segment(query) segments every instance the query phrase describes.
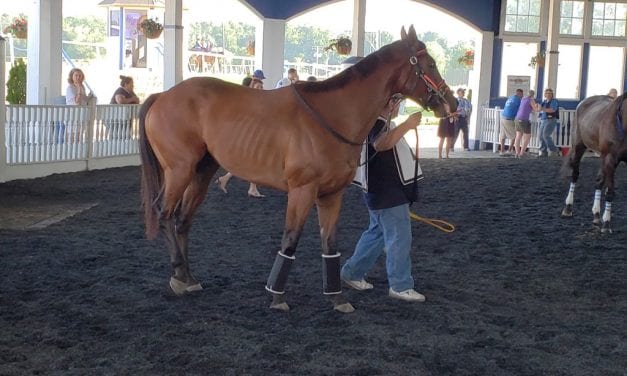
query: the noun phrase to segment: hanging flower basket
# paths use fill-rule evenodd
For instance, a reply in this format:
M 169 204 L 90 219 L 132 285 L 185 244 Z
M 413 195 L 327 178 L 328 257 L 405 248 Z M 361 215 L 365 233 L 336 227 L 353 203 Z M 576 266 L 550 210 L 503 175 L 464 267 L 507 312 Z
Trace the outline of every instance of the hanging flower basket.
M 154 39 L 159 38 L 163 30 L 163 25 L 151 19 L 145 19 L 140 23 L 140 27 L 145 36 L 149 39 Z
M 342 55 L 346 55 L 350 54 L 352 47 L 352 41 L 348 37 L 342 36 L 336 39 L 331 41 L 331 42 L 324 50 L 326 51 L 331 50 L 335 50 L 338 54 Z
M 27 39 L 27 34 L 28 24 L 26 18 L 15 18 L 11 24 L 4 28 L 3 32 L 12 34 L 15 38 L 22 39 Z
M 458 62 L 462 65 L 467 69 L 472 69 L 474 64 L 474 50 L 466 50 L 462 56 L 458 58 Z
M 539 68 L 543 68 L 545 64 L 545 58 L 546 56 L 545 51 L 539 51 L 536 55 L 532 56 L 529 64 L 527 65 L 532 68 L 536 68 L 536 66 Z

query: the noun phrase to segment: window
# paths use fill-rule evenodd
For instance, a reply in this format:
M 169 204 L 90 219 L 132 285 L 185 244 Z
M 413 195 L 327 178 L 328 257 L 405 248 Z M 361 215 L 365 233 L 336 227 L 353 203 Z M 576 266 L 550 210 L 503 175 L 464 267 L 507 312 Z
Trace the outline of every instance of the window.
M 526 33 L 538 33 L 540 29 L 541 0 L 507 0 L 505 24 L 505 32 Z
M 592 36 L 625 37 L 626 33 L 627 15 L 627 4 L 623 3 L 607 2 L 594 2 L 593 8 L 592 25 Z
M 610 88 L 615 88 L 619 90 L 622 86 L 624 68 L 623 47 L 591 46 L 588 71 L 587 91 L 586 96 L 606 94 Z
M 580 89 L 579 84 L 581 80 L 581 63 L 582 47 L 579 45 L 568 45 L 560 44 L 559 46 L 557 80 L 557 85 L 555 93 L 555 97 L 560 98 L 575 99 L 579 99 Z
M 584 1 L 562 1 L 560 5 L 560 34 L 565 35 L 583 35 Z
M 528 65 L 532 56 L 534 56 L 539 49 L 538 43 L 504 43 L 503 50 L 502 70 L 501 74 L 499 96 L 504 97 L 508 97 L 515 93 L 508 93 L 507 90 L 508 76 L 530 76 L 530 88 L 536 90 L 536 69 L 531 67 Z

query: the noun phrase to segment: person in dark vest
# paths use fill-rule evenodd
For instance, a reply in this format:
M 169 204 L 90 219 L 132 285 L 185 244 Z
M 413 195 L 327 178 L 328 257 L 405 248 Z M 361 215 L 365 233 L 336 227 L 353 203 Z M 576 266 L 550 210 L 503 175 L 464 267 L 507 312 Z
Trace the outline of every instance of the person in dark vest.
M 422 115 L 419 111 L 409 116 L 406 121 L 396 127 L 385 128 L 387 117 L 393 118 L 398 114 L 399 102 L 395 97 L 389 100 L 368 136 L 368 183 L 364 198 L 368 209 L 370 223 L 368 229 L 364 231 L 356 246 L 354 253 L 345 263 L 341 271 L 341 278 L 349 286 L 357 290 L 368 290 L 374 287 L 365 280 L 365 275 L 374 265 L 382 254 L 386 253 L 386 266 L 389 288 L 388 293 L 390 297 L 407 301 L 418 302 L 424 301 L 425 297 L 414 290 L 414 280 L 411 274 L 411 243 L 412 239 L 409 204 L 416 200 L 414 188 L 410 194 L 402 183 L 398 173 L 393 148 L 405 133 L 416 128 L 420 123 Z

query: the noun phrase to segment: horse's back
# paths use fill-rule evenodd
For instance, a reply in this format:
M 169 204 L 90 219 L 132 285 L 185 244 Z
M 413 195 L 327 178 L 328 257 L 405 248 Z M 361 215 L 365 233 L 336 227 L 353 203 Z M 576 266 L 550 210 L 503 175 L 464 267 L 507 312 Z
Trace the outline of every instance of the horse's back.
M 612 98 L 606 95 L 597 95 L 586 98 L 577 105 L 575 116 L 576 131 L 575 144 L 580 142 L 584 143 L 587 147 L 596 151 L 600 151 L 600 136 L 604 127 L 611 126 L 611 118 Z

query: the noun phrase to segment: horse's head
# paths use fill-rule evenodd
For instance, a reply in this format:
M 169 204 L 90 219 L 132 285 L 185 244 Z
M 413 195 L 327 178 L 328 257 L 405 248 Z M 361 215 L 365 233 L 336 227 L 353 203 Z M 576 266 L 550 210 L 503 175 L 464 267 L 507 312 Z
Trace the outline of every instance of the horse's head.
M 408 33 L 403 26 L 401 32 L 401 41 L 407 48 L 407 59 L 412 68 L 413 73 L 407 80 L 400 93 L 413 100 L 426 109 L 431 109 L 437 117 L 444 117 L 456 111 L 457 101 L 448 86 L 442 78 L 437 68 L 435 61 L 427 52 L 425 44 L 418 40 L 414 27 L 411 25 Z

